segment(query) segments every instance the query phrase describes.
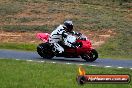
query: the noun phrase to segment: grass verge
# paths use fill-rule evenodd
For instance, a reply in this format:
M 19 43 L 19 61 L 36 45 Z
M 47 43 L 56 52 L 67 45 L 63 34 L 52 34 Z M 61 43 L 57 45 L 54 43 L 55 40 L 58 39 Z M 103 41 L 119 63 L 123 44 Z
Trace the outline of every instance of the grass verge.
M 25 25 L 3 25 L 5 26 L 1 26 L 0 30 L 3 30 L 4 28 L 4 31 L 11 31 L 9 32 L 18 31 L 22 32 L 31 31 L 42 31 L 47 32 L 52 31 L 48 29 L 50 29 L 50 26 L 45 25 L 39 26 L 33 25 L 29 26 Z
M 35 44 L 21 43 L 0 43 L 0 48 L 3 49 L 12 49 L 21 50 L 34 51 L 36 50 L 37 45 Z
M 13 15 L 17 13 L 22 11 L 24 7 L 22 6 L 23 5 L 17 2 L 10 1 L 6 1 L 2 3 L 0 3 L 0 16 Z M 0 2 L 2 2 L 1 0 Z
M 2 88 L 81 88 L 103 88 L 118 88 L 116 87 L 125 88 L 132 88 L 132 82 L 131 82 L 128 84 L 88 84 L 81 86 L 76 83 L 76 77 L 78 73 L 78 66 L 76 65 L 55 64 L 51 64 L 46 62 L 44 63 L 33 62 L 19 61 L 14 60 L 0 59 L 0 84 Z M 87 72 L 85 73 L 90 74 L 128 74 L 132 75 L 132 70 L 126 69 L 105 68 L 97 67 L 84 66 Z

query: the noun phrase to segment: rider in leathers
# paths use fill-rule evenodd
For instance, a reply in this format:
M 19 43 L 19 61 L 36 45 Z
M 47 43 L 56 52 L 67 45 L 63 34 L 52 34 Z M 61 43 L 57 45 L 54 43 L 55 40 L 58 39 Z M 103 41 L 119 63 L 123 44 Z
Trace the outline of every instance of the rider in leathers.
M 57 43 L 64 40 L 64 38 L 66 38 L 69 34 L 69 33 L 79 36 L 82 34 L 80 33 L 79 33 L 72 31 L 73 29 L 73 22 L 69 20 L 65 21 L 64 22 L 64 23 L 58 26 L 50 35 L 49 39 L 49 43 L 53 44 L 54 46 L 55 51 L 58 51 L 60 53 L 64 52 L 64 48 L 61 46 L 59 46 L 61 45 Z M 71 44 L 70 43 L 66 44 L 66 45 L 70 47 L 75 47 Z

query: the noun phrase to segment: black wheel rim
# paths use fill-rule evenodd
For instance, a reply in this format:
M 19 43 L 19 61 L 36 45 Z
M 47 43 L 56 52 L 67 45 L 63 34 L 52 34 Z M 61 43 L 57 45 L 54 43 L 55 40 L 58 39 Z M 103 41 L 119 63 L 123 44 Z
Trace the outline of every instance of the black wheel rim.
M 43 55 L 48 56 L 52 55 L 52 52 L 47 49 L 49 48 L 44 48 L 46 49 L 42 49 L 41 51 Z
M 98 57 L 95 52 L 91 51 L 88 52 L 82 56 L 84 57 L 86 61 L 93 61 Z

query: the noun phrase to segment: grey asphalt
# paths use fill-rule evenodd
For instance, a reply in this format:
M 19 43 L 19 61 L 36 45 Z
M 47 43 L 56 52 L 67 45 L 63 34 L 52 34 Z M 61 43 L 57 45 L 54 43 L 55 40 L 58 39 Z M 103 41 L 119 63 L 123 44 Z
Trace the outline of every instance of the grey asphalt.
M 80 58 L 69 58 L 59 57 L 55 57 L 52 59 L 44 59 L 40 57 L 37 53 L 37 52 L 20 51 L 14 50 L 10 50 L 0 49 L 0 58 L 13 59 L 29 60 L 41 61 L 45 60 L 44 61 L 56 62 L 61 63 L 66 63 L 81 64 L 89 65 L 104 66 L 108 66 L 117 67 L 132 68 L 132 60 L 122 60 L 106 59 L 102 59 L 98 58 L 96 61 L 92 62 L 87 62 Z

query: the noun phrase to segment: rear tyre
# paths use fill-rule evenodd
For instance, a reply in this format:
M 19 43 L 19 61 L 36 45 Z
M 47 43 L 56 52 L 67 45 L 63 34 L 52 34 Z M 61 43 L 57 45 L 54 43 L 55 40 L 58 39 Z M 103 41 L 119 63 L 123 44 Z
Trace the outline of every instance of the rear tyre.
M 52 48 L 49 43 L 42 43 L 37 46 L 37 51 L 40 56 L 47 59 L 52 59 L 54 56 L 54 52 L 53 54 Z
M 98 57 L 98 52 L 94 49 L 92 49 L 92 50 L 87 53 L 86 53 L 82 55 L 81 54 L 82 59 L 86 60 L 87 62 L 91 62 L 95 61 Z

